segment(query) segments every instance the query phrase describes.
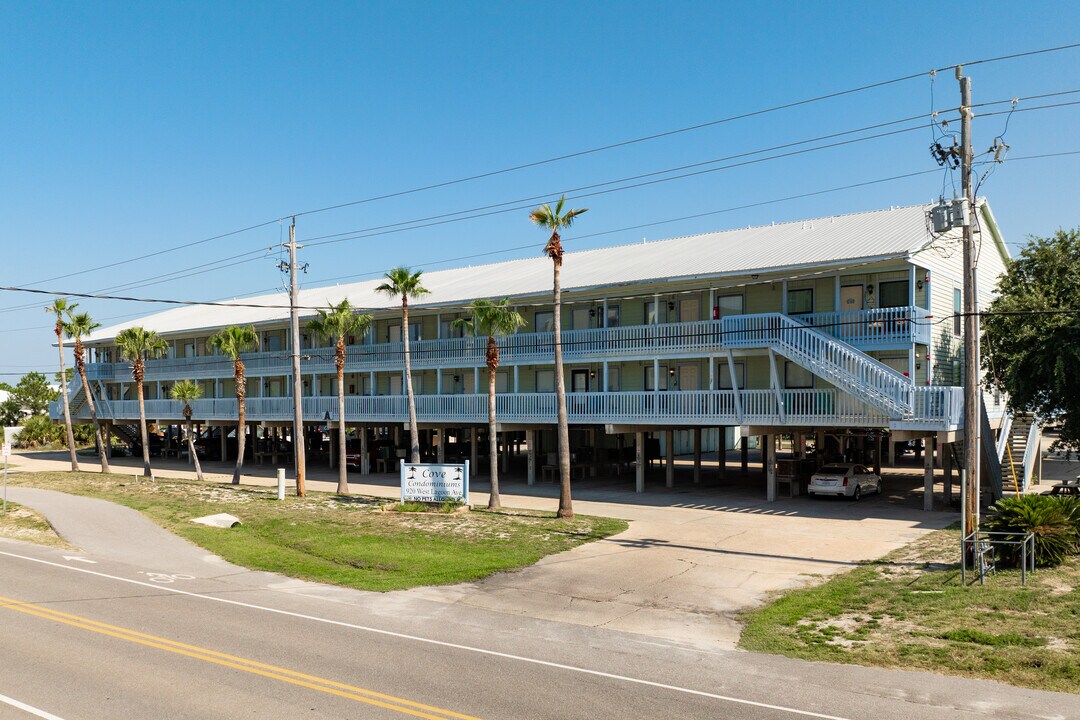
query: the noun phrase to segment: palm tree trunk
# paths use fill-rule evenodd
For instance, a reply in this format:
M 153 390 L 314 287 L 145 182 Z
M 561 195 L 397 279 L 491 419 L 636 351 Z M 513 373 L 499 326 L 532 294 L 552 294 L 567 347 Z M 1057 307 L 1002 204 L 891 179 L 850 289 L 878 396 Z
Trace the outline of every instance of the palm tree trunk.
M 345 351 L 344 338 L 339 335 L 337 347 L 337 377 L 338 421 L 338 453 L 339 475 L 337 490 L 338 494 L 349 494 L 347 472 L 347 438 L 345 416 L 344 377 Z
M 102 473 L 110 473 L 111 469 L 108 460 L 108 449 L 106 446 L 101 426 L 97 419 L 95 403 L 93 399 L 91 387 L 87 379 L 85 372 L 85 368 L 79 363 L 79 373 L 90 411 L 92 421 L 95 431 L 95 440 L 100 459 Z
M 139 377 L 136 381 L 140 421 L 140 434 L 142 445 L 142 452 L 144 464 L 144 476 L 152 479 L 153 475 L 150 463 L 150 458 L 147 426 L 145 414 L 145 406 L 144 387 L 142 377 L 141 363 L 139 363 Z
M 554 263 L 553 282 L 554 308 L 553 307 L 555 382 L 557 401 L 558 441 L 560 484 L 560 496 L 557 518 L 572 518 L 574 514 L 572 506 L 570 478 L 570 456 L 566 394 L 564 376 L 561 337 L 561 259 L 555 259 Z
M 491 490 L 489 496 L 488 509 L 497 509 L 501 507 L 498 472 L 498 450 L 496 404 L 496 378 L 497 358 L 496 364 L 488 363 L 489 376 L 488 391 L 488 423 Z M 495 342 L 493 338 L 489 338 L 489 345 Z
M 240 476 L 243 464 L 246 441 L 246 409 L 245 405 L 246 383 L 243 363 L 238 358 L 234 363 L 234 375 L 238 405 L 238 415 L 237 438 L 238 452 L 232 480 L 232 484 L 240 484 Z M 294 437 L 294 452 L 296 451 Z M 223 427 L 222 432 L 226 432 Z
M 56 327 L 56 333 L 58 341 L 61 392 L 63 405 L 63 414 L 65 423 L 66 439 L 69 450 L 71 466 L 71 470 L 77 472 L 79 468 L 70 413 L 64 358 L 64 348 L 62 340 L 62 327 L 58 316 Z
M 188 447 L 190 455 L 193 460 L 198 480 L 203 481 L 204 479 L 201 467 L 194 444 L 194 438 L 192 430 L 192 422 L 190 417 L 186 417 L 186 430 Z
M 404 347 L 405 384 L 406 388 L 409 420 L 410 442 L 410 462 L 415 464 L 420 462 L 419 437 L 417 426 L 416 411 L 411 374 L 410 344 L 408 318 L 408 308 L 407 297 L 403 295 L 402 313 L 403 319 L 403 325 L 402 330 Z

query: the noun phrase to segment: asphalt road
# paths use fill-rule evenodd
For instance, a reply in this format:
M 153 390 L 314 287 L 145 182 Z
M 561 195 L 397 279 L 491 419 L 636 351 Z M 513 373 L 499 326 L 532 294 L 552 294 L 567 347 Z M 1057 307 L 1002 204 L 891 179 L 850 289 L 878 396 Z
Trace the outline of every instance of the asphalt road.
M 1080 718 L 1080 698 L 932 675 L 810 663 L 738 652 L 710 652 L 630 634 L 425 601 L 421 593 L 372 594 L 314 585 L 232 567 L 193 548 L 191 558 L 175 545 L 159 556 L 145 538 L 141 560 L 128 548 L 122 559 L 67 552 L 10 541 L 0 543 L 0 718 L 114 719 L 119 718 L 484 718 L 710 718 L 769 720 L 801 717 L 889 720 L 953 718 Z

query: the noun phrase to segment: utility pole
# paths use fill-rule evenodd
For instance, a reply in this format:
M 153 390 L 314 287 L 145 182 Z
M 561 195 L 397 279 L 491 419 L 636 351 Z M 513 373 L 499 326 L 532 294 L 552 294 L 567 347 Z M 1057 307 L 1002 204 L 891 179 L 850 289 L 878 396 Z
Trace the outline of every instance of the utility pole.
M 956 66 L 956 77 L 960 83 L 961 99 L 961 152 L 963 204 L 962 225 L 963 229 L 964 397 L 964 435 L 965 441 L 963 526 L 962 531 L 965 537 L 978 528 L 980 497 L 980 452 L 981 408 L 978 304 L 975 265 L 974 215 L 976 211 L 972 179 L 973 156 L 971 130 L 972 113 L 971 104 L 971 78 L 963 76 L 963 66 Z
M 295 215 L 289 229 L 289 236 L 290 312 L 294 413 L 293 439 L 297 496 L 305 496 L 306 447 L 306 437 L 304 431 L 302 401 L 302 381 L 300 373 L 300 336 L 297 301 L 298 297 L 298 288 L 296 252 L 298 247 L 295 241 Z

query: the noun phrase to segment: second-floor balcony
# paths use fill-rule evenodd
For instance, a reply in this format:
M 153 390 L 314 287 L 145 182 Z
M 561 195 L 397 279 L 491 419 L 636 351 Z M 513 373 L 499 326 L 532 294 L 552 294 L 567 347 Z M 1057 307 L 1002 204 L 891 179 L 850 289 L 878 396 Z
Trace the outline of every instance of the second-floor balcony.
M 645 359 L 655 357 L 672 357 L 718 352 L 740 344 L 725 340 L 731 331 L 722 320 L 701 321 L 563 331 L 562 338 L 563 359 L 572 362 Z M 929 343 L 930 333 L 927 310 L 916 307 L 894 307 L 859 311 L 815 313 L 790 316 L 795 320 L 861 350 L 889 349 Z M 478 367 L 485 364 L 486 338 L 465 337 L 414 341 L 409 344 L 413 369 Z M 201 378 L 225 378 L 233 376 L 233 363 L 220 355 L 149 360 L 146 364 L 147 381 Z M 506 365 L 549 363 L 553 357 L 555 337 L 551 332 L 499 336 L 501 362 Z M 346 372 L 401 371 L 404 354 L 404 343 L 351 345 L 347 351 Z M 247 374 L 254 376 L 291 374 L 290 351 L 251 352 L 243 356 Z M 304 374 L 335 374 L 334 348 L 302 349 L 301 370 Z M 129 363 L 94 363 L 86 365 L 90 380 L 130 381 Z

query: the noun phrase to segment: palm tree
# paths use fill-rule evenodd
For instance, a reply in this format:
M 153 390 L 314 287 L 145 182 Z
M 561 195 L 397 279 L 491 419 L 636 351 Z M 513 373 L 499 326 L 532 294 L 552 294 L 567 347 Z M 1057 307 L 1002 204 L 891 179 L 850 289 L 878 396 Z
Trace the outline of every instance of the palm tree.
M 79 466 L 76 451 L 69 406 L 68 387 L 64 361 L 64 347 L 62 339 L 63 329 L 63 315 L 78 306 L 74 303 L 68 303 L 65 298 L 57 297 L 51 305 L 44 308 L 46 312 L 54 314 L 56 318 L 54 329 L 56 335 L 59 355 L 60 370 L 59 375 L 67 444 L 69 449 L 71 467 L 71 471 L 79 471 Z
M 91 386 L 88 381 L 86 374 L 84 350 L 82 338 L 89 335 L 95 329 L 100 327 L 100 323 L 95 322 L 87 312 L 72 313 L 73 306 L 69 306 L 67 313 L 68 318 L 64 325 L 64 331 L 69 338 L 74 339 L 74 359 L 91 414 L 91 418 L 95 431 L 95 438 L 100 460 L 102 474 L 111 472 L 108 460 L 108 450 L 101 427 L 97 419 L 95 403 Z
M 347 298 L 336 305 L 331 304 L 329 311 L 319 310 L 317 317 L 309 321 L 307 326 L 309 331 L 326 340 L 333 340 L 335 344 L 335 362 L 337 374 L 338 420 L 339 445 L 338 450 L 339 475 L 337 493 L 348 494 L 346 448 L 347 438 L 346 434 L 344 388 L 344 369 L 346 361 L 346 338 L 351 335 L 360 335 L 366 331 L 372 320 L 371 314 L 359 314 L 350 304 Z
M 136 384 L 140 419 L 140 429 L 144 467 L 144 476 L 153 479 L 149 456 L 149 445 L 145 411 L 145 400 L 143 383 L 146 359 L 163 356 L 168 348 L 168 343 L 154 331 L 145 329 L 139 326 L 133 326 L 122 331 L 116 336 L 115 341 L 120 350 L 121 355 L 132 363 L 132 377 Z
M 561 341 L 561 271 L 563 252 L 559 230 L 571 227 L 575 218 L 579 215 L 587 212 L 587 208 L 563 211 L 565 200 L 564 195 L 553 209 L 546 203 L 533 211 L 529 217 L 537 225 L 552 232 L 543 251 L 553 260 L 553 314 L 555 379 L 557 400 L 558 440 L 560 483 L 560 497 L 557 517 L 570 519 L 573 515 L 570 485 L 570 458 L 568 421 Z
M 420 463 L 419 440 L 411 374 L 410 345 L 408 317 L 408 298 L 422 296 L 430 292 L 420 284 L 421 271 L 412 272 L 409 267 L 397 267 L 385 274 L 386 282 L 376 288 L 376 292 L 382 292 L 392 298 L 400 295 L 402 299 L 402 334 L 404 345 L 404 369 L 408 408 L 411 449 L 410 463 Z
M 489 496 L 488 509 L 496 509 L 501 507 L 501 499 L 499 494 L 496 407 L 496 373 L 499 363 L 499 349 L 494 335 L 510 335 L 526 324 L 522 315 L 508 305 L 509 299 L 498 301 L 476 300 L 468 307 L 473 316 L 471 320 L 462 318 L 454 321 L 455 326 L 466 328 L 474 336 L 488 335 L 486 361 L 489 374 L 488 393 L 489 456 L 490 462 L 491 492 Z
M 173 385 L 170 391 L 171 399 L 184 402 L 183 414 L 186 425 L 185 431 L 189 453 L 194 463 L 198 480 L 202 481 L 204 479 L 201 467 L 194 444 L 194 436 L 192 430 L 192 410 L 189 402 L 202 398 L 202 388 L 195 382 L 188 380 L 182 380 Z
M 238 404 L 237 442 L 238 452 L 232 482 L 239 485 L 246 444 L 245 431 L 245 401 L 246 389 L 245 368 L 240 354 L 256 349 L 258 342 L 258 336 L 253 326 L 229 326 L 212 335 L 207 342 L 208 346 L 231 359 L 234 365 L 235 390 Z M 297 495 L 303 495 L 303 487 L 298 484 Z M 298 439 L 294 438 L 294 446 Z

